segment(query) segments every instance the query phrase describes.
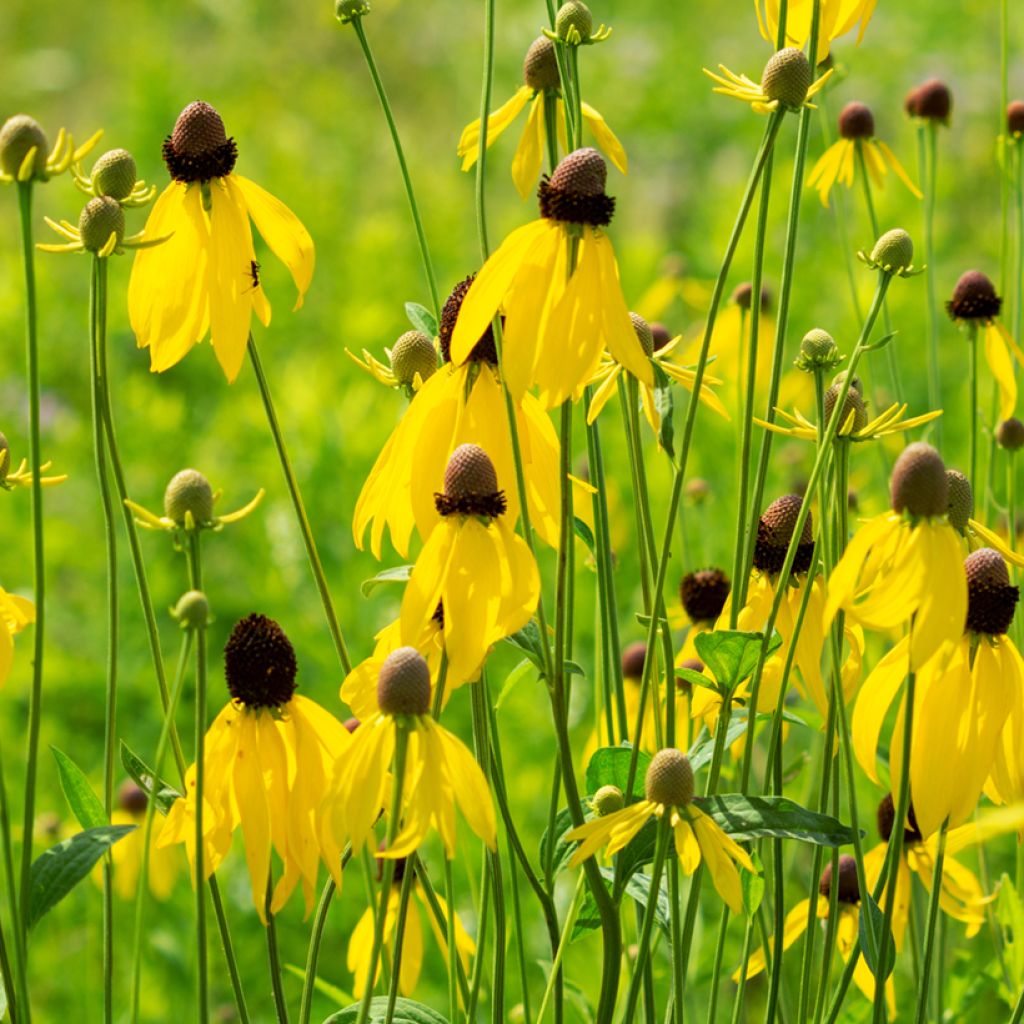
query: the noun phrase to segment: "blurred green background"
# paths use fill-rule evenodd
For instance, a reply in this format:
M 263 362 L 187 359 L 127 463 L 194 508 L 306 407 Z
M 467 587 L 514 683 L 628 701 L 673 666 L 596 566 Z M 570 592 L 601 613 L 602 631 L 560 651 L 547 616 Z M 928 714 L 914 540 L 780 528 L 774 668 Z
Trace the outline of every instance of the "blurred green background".
M 404 302 L 430 303 L 391 145 L 353 30 L 336 24 L 331 3 L 287 0 L 63 4 L 11 0 L 0 7 L 0 118 L 28 111 L 51 133 L 64 124 L 81 140 L 102 126 L 103 148 L 128 147 L 147 181 L 166 184 L 159 148 L 183 105 L 201 97 L 217 106 L 240 149 L 238 168 L 287 202 L 309 228 L 317 245 L 317 271 L 303 310 L 293 315 L 288 275 L 266 250 L 257 251 L 275 319 L 257 335 L 349 645 L 357 659 L 370 653 L 373 635 L 397 611 L 398 589 L 381 587 L 365 600 L 358 586 L 380 566 L 354 547 L 350 526 L 355 501 L 371 464 L 405 406 L 344 356 L 365 347 L 378 356 L 406 329 Z M 636 308 L 653 283 L 677 275 L 679 296 L 699 296 L 715 273 L 764 122 L 743 105 L 713 94 L 700 68 L 721 62 L 756 79 L 772 49 L 761 39 L 750 0 L 695 3 L 594 0 L 594 17 L 615 27 L 611 41 L 581 54 L 584 97 L 603 113 L 630 153 L 629 176 L 610 171 L 610 191 L 619 198 L 613 235 L 628 302 Z M 256 515 L 205 540 L 207 589 L 217 621 L 209 636 L 214 661 L 234 620 L 255 609 L 279 619 L 297 646 L 302 691 L 340 715 L 339 673 L 250 369 L 229 388 L 205 343 L 163 376 L 150 375 L 147 354 L 136 349 L 125 313 L 129 257 L 111 260 L 110 336 L 115 412 L 134 499 L 158 511 L 166 482 L 177 469 L 194 465 L 224 492 L 221 509 L 234 509 L 264 486 L 268 495 Z M 935 270 L 938 294 L 946 297 L 963 269 L 979 267 L 999 279 L 1000 197 L 996 136 L 1000 127 L 999 6 L 994 0 L 883 0 L 860 48 L 847 36 L 833 50 L 841 72 L 813 123 L 810 160 L 816 159 L 841 104 L 859 98 L 874 107 L 877 129 L 918 180 L 915 130 L 901 110 L 904 92 L 928 76 L 942 76 L 955 93 L 953 124 L 941 133 Z M 48 746 L 64 749 L 100 784 L 105 640 L 101 519 L 91 454 L 87 331 L 88 259 L 40 254 L 38 258 L 45 454 L 70 481 L 46 493 L 49 603 L 39 813 L 70 823 Z M 461 128 L 478 113 L 484 12 L 481 2 L 376 0 L 365 23 L 403 135 L 442 293 L 479 265 L 471 176 L 460 173 L 455 148 Z M 100 898 L 86 883 L 40 923 L 33 937 L 31 979 L 40 1020 L 100 1019 Z M 828 328 L 848 354 L 858 331 L 835 218 L 805 189 L 786 364 L 809 327 Z M 545 689 L 525 678 L 501 706 L 500 723 L 516 816 L 532 853 L 546 818 L 553 746 Z M 23 342 L 24 310 L 15 190 L 0 188 L 0 422 L 16 460 L 27 451 Z M 708 479 L 712 493 L 704 510 L 685 509 L 688 546 L 669 578 L 708 562 L 731 566 L 734 428 L 703 412 L 690 474 Z M 191 894 L 183 874 L 170 901 L 150 909 L 143 1010 L 146 1020 L 189 1019 L 194 958 Z M 123 558 L 120 735 L 138 752 L 151 758 L 159 726 L 154 686 L 130 565 Z M 633 614 L 641 608 L 625 450 L 615 402 L 603 415 L 619 560 L 618 584 L 624 642 L 642 635 Z M 221 874 L 254 1020 L 272 1015 L 262 930 L 250 902 L 243 858 L 237 847 Z M 910 413 L 925 411 L 924 278 L 893 284 L 891 306 Z M 547 18 L 543 2 L 498 3 L 494 107 L 519 86 L 522 55 Z M 0 731 L 14 818 L 19 821 L 30 640 L 25 634 L 0 705 Z M 956 327 L 941 318 L 945 457 L 954 466 L 966 459 L 966 348 Z M 522 120 L 489 151 L 487 196 L 491 244 L 536 213 L 515 194 L 508 171 Z M 31 589 L 29 495 L 18 491 L 2 496 L 0 584 L 26 595 Z M 328 922 L 321 964 L 322 978 L 350 991 L 344 957 L 348 934 L 366 902 L 358 871 Z M 778 284 L 796 119 L 789 118 L 780 139 L 768 236 L 767 283 Z M 169 607 L 186 587 L 184 561 L 164 534 L 143 535 L 156 606 Z M 876 200 L 882 227 L 905 226 L 923 249 L 921 205 L 892 177 Z M 83 200 L 67 176 L 36 189 L 36 239 L 50 241 L 41 215 L 76 221 Z M 768 496 L 789 491 L 809 468 L 810 448 L 792 441 L 776 445 Z M 884 460 L 858 449 L 852 473 L 865 513 L 885 507 Z M 593 582 L 580 548 L 578 646 L 580 663 L 593 665 Z M 297 897 L 281 917 L 283 959 L 304 964 L 307 934 Z M 471 930 L 480 860 L 469 843 L 457 865 L 461 909 Z M 839 196 L 851 250 L 873 241 L 859 193 Z M 543 989 L 546 948 L 539 915 L 527 906 L 534 1003 Z M 593 998 L 596 940 L 584 940 L 569 955 L 569 975 Z M 429 941 L 420 998 L 445 1006 L 443 959 Z M 678 333 L 700 329 L 702 310 L 679 297 L 656 315 Z M 124 999 L 132 904 L 118 904 L 117 988 Z M 651 442 L 648 454 L 659 534 L 668 482 L 667 462 Z M 1024 92 L 1024 20 L 1014 13 L 1010 97 Z M 579 750 L 592 725 L 589 685 L 579 685 L 572 707 Z M 992 957 L 989 939 L 982 935 L 950 984 L 969 978 Z M 214 993 L 230 1017 L 230 989 L 213 939 Z M 468 738 L 468 705 L 460 695 L 450 713 L 452 726 Z M 876 412 L 889 403 L 883 363 L 869 399 Z M 734 283 L 750 275 L 749 237 L 734 261 Z M 806 732 L 791 735 L 796 763 L 815 740 Z M 176 625 L 163 617 L 165 650 L 175 651 Z M 874 282 L 855 264 L 862 306 Z M 211 717 L 225 695 L 217 673 L 211 693 Z M 515 658 L 501 651 L 493 690 Z M 141 229 L 146 212 L 129 210 L 129 230 Z M 337 1005 L 318 995 L 317 1021 Z M 753 1015 L 763 994 L 755 984 L 748 1000 Z M 853 995 L 849 1020 L 866 1008 Z M 284 982 L 296 1006 L 299 981 Z M 863 807 L 878 800 L 865 784 Z

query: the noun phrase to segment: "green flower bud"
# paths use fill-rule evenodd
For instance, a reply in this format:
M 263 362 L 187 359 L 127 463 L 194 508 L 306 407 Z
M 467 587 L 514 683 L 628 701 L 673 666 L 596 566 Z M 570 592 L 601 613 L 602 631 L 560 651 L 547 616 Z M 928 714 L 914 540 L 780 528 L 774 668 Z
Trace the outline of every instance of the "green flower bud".
M 197 590 L 190 590 L 181 596 L 171 612 L 172 617 L 180 623 L 182 629 L 194 629 L 204 628 L 209 622 L 209 604 L 205 594 Z
M 580 0 L 568 0 L 557 12 L 555 23 L 555 32 L 561 40 L 573 43 L 577 41 L 572 35 L 573 30 L 578 34 L 579 40 L 585 42 L 590 39 L 593 27 L 593 19 L 589 8 Z
M 9 118 L 0 129 L 0 167 L 7 174 L 16 177 L 30 149 L 36 148 L 33 164 L 33 176 L 37 178 L 45 177 L 47 159 L 49 148 L 46 137 L 41 127 L 35 119 L 27 115 L 19 114 Z
M 336 0 L 335 7 L 335 15 L 342 24 L 350 23 L 355 18 L 364 16 L 370 12 L 370 5 L 369 0 Z
M 599 788 L 591 801 L 592 807 L 598 817 L 604 817 L 620 810 L 625 806 L 624 796 L 621 790 L 613 785 L 606 785 Z
M 769 60 L 763 71 L 761 83 L 762 90 L 769 100 L 778 101 L 781 106 L 795 110 L 803 106 L 812 82 L 812 70 L 810 64 L 802 50 L 791 47 L 778 50 Z
M 116 200 L 107 196 L 100 196 L 89 201 L 84 208 L 79 219 L 79 230 L 83 246 L 87 251 L 96 253 L 103 249 L 109 241 L 111 234 L 115 234 L 118 246 L 123 239 L 125 230 L 125 219 L 123 210 Z
M 212 488 L 205 476 L 195 469 L 185 469 L 175 474 L 167 486 L 164 498 L 165 515 L 180 527 L 186 523 L 186 513 L 190 513 L 195 524 L 199 525 L 211 522 L 214 515 L 214 500 Z
M 833 369 L 842 359 L 837 346 L 831 335 L 819 328 L 814 328 L 805 335 L 801 343 L 799 353 L 795 361 L 795 365 L 806 372 L 825 371 Z
M 136 162 L 130 153 L 123 149 L 115 149 L 105 153 L 99 157 L 93 166 L 91 176 L 94 189 L 97 195 L 108 196 L 120 201 L 126 199 L 135 187 L 137 171 Z
M 871 252 L 870 258 L 872 263 L 882 269 L 895 273 L 909 269 L 913 264 L 914 248 L 912 240 L 908 233 L 902 229 L 893 229 L 883 234 L 876 242 Z
M 432 340 L 423 332 L 410 330 L 400 336 L 391 350 L 391 368 L 399 385 L 412 385 L 417 372 L 422 381 L 426 381 L 437 369 L 437 356 Z

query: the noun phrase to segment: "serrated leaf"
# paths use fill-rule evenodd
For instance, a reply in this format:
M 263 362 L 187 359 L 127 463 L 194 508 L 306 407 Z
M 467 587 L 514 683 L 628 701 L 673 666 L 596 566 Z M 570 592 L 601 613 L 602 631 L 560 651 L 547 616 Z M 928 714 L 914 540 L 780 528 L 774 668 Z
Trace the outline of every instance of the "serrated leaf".
M 313 984 L 314 989 L 337 1003 L 340 1007 L 350 1003 L 354 1000 L 351 995 L 338 987 L 314 975 Z M 296 965 L 286 963 L 282 966 L 287 971 L 304 982 L 306 978 L 306 973 L 305 969 Z
M 432 313 L 419 303 L 410 301 L 405 303 L 405 311 L 408 319 L 414 328 L 421 331 L 429 337 L 434 338 L 438 333 L 438 325 Z
M 392 1024 L 448 1024 L 448 1019 L 429 1007 L 409 999 L 400 997 L 396 1000 L 394 1013 L 391 1018 Z M 360 1003 L 354 1003 L 325 1019 L 323 1024 L 353 1024 L 359 1017 Z M 370 1003 L 369 1024 L 376 1024 L 385 1020 L 388 1002 L 388 997 L 374 997 Z
M 670 457 L 674 457 L 674 401 L 671 381 L 661 366 L 652 360 L 652 366 L 654 373 L 654 384 L 653 401 L 654 407 L 660 418 L 658 437 L 659 443 Z
M 90 829 L 110 824 L 101 802 L 95 794 L 84 773 L 69 757 L 56 747 L 51 746 L 58 768 L 61 786 L 70 809 L 83 829 Z
M 157 778 L 155 788 L 153 783 L 154 775 L 152 769 L 121 740 L 120 748 L 122 764 L 128 774 L 147 794 L 151 798 L 155 800 L 157 808 L 162 814 L 166 815 L 176 799 L 182 797 L 180 793 L 161 779 Z
M 749 797 L 738 794 L 729 794 L 709 797 L 694 797 L 693 804 L 710 817 L 737 842 L 760 837 L 788 838 L 832 848 L 852 843 L 854 838 L 853 830 L 832 817 L 812 811 L 785 797 Z
M 877 981 L 884 982 L 892 972 L 895 964 L 896 954 L 894 940 L 890 929 L 886 945 L 886 957 L 884 969 L 880 970 L 867 931 L 867 921 L 873 922 L 873 929 L 876 940 L 881 946 L 885 925 L 883 912 L 869 892 L 862 895 L 858 920 L 858 933 L 863 957 L 869 969 Z
M 30 869 L 28 908 L 26 919 L 27 926 L 31 927 L 88 875 L 96 861 L 116 842 L 135 829 L 135 825 L 105 825 L 80 832 L 48 849 L 33 862 Z
M 699 658 L 722 686 L 732 689 L 751 675 L 757 663 L 764 638 L 763 633 L 728 630 L 716 630 L 698 634 L 695 638 L 695 645 Z M 781 637 L 775 633 L 768 644 L 767 657 L 781 645 Z
M 748 917 L 752 917 L 760 906 L 764 895 L 765 887 L 763 864 L 756 850 L 751 850 L 749 854 L 757 873 L 752 873 L 743 868 L 739 867 L 743 906 Z
M 389 583 L 404 583 L 409 580 L 413 567 L 412 565 L 403 565 L 383 570 L 360 584 L 360 590 L 363 597 L 367 597 L 379 586 Z
M 587 793 L 593 795 L 604 785 L 615 785 L 626 795 L 629 775 L 629 768 L 633 754 L 633 749 L 626 745 L 618 747 L 600 747 L 592 756 L 587 766 L 585 778 Z M 641 798 L 644 793 L 644 778 L 652 757 L 643 751 L 637 753 L 637 767 L 632 792 L 633 797 Z

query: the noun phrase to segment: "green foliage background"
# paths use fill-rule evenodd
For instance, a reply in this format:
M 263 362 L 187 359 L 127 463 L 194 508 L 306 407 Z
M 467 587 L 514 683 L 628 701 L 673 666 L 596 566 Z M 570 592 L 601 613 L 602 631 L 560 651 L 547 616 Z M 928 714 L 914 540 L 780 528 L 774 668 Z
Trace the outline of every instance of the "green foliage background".
M 275 319 L 257 334 L 351 650 L 361 658 L 398 607 L 395 587 L 361 598 L 358 584 L 379 569 L 371 554 L 354 549 L 350 526 L 358 490 L 405 403 L 367 377 L 344 353 L 367 348 L 379 356 L 405 328 L 404 301 L 430 304 L 391 146 L 353 32 L 335 23 L 331 3 L 289 0 L 63 4 L 17 0 L 0 6 L 0 117 L 30 111 L 52 135 L 64 124 L 80 139 L 103 127 L 101 149 L 124 145 L 136 155 L 142 176 L 164 186 L 159 146 L 184 104 L 200 97 L 217 106 L 240 147 L 239 169 L 285 200 L 308 226 L 317 244 L 318 268 L 304 308 L 293 316 L 291 282 L 269 253 L 260 256 Z M 630 152 L 630 174 L 609 173 L 619 207 L 613 231 L 628 301 L 635 302 L 669 265 L 706 284 L 715 273 L 763 122 L 742 105 L 713 95 L 700 69 L 721 62 L 756 79 L 771 49 L 758 35 L 752 2 L 594 1 L 595 19 L 614 26 L 612 40 L 581 55 L 585 99 L 600 109 Z M 338 713 L 339 674 L 250 370 L 227 387 L 206 344 L 164 376 L 152 375 L 128 328 L 124 298 L 130 258 L 112 259 L 110 321 L 115 406 L 132 494 L 158 510 L 166 480 L 185 465 L 203 469 L 232 510 L 263 485 L 268 496 L 255 516 L 205 541 L 214 656 L 236 618 L 257 609 L 281 620 L 298 648 L 302 691 Z M 47 745 L 62 747 L 100 784 L 105 642 L 102 542 L 89 427 L 86 258 L 38 255 L 46 454 L 71 480 L 46 494 L 49 609 L 40 811 L 71 827 Z M 822 152 L 821 126 L 850 98 L 872 105 L 879 130 L 917 179 L 914 130 L 901 111 L 905 90 L 931 74 L 946 78 L 956 95 L 952 128 L 941 133 L 936 274 L 941 296 L 969 266 L 999 276 L 999 5 L 991 0 L 883 0 L 861 47 L 846 38 L 834 48 L 841 77 L 811 138 L 811 160 Z M 454 149 L 461 127 L 478 113 L 483 11 L 481 2 L 378 0 L 366 22 L 406 145 L 442 291 L 479 266 L 471 175 L 461 175 Z M 85 883 L 36 928 L 31 979 L 41 1020 L 100 1019 L 100 904 L 98 889 Z M 825 326 L 849 353 L 857 328 L 833 215 L 805 190 L 788 353 L 810 326 Z M 514 808 L 532 851 L 546 819 L 553 748 L 545 690 L 527 677 L 499 712 Z M 184 874 L 170 902 L 150 910 L 143 1011 L 147 1020 L 189 1019 L 194 956 L 191 897 Z M 26 450 L 22 288 L 15 195 L 0 188 L 0 422 L 17 460 Z M 705 562 L 732 564 L 732 428 L 703 413 L 691 472 L 709 480 L 713 493 L 703 514 L 687 508 L 690 551 L 671 576 Z M 145 757 L 153 755 L 159 724 L 154 686 L 130 566 L 123 559 L 120 735 Z M 254 1019 L 270 1019 L 263 934 L 251 905 L 240 849 L 221 872 Z M 640 636 L 627 466 L 614 402 L 604 416 L 618 532 L 623 639 Z M 911 413 L 925 409 L 924 279 L 894 284 L 891 305 Z M 520 85 L 520 58 L 547 17 L 543 2 L 498 3 L 495 105 Z M 22 637 L 15 670 L 0 701 L 0 744 L 18 821 L 30 647 Z M 535 214 L 514 192 L 508 170 L 521 122 L 493 147 L 487 164 L 490 243 Z M 954 326 L 942 321 L 947 462 L 966 459 L 965 346 Z M 0 583 L 26 594 L 32 585 L 27 493 L 2 495 Z M 320 974 L 348 990 L 344 945 L 366 897 L 356 870 L 328 924 Z M 795 120 L 788 119 L 776 163 L 766 279 L 778 282 Z M 143 538 L 157 605 L 170 606 L 185 588 L 184 561 L 165 536 Z M 66 176 L 37 189 L 36 235 L 48 241 L 41 214 L 75 221 L 82 199 Z M 921 243 L 921 206 L 896 182 L 877 198 L 882 227 L 905 226 Z M 885 506 L 883 460 L 858 450 L 853 478 L 866 513 Z M 809 467 L 809 447 L 777 444 L 768 495 L 788 491 Z M 592 574 L 579 572 L 578 660 L 593 664 Z M 285 962 L 303 964 L 307 934 L 297 898 L 281 917 Z M 469 926 L 481 863 L 468 843 L 456 874 Z M 444 1007 L 444 965 L 429 941 L 421 999 Z M 840 196 L 853 249 L 872 243 L 858 193 Z M 569 974 L 592 997 L 594 940 L 583 940 L 569 956 Z M 1024 91 L 1024 18 L 1013 16 L 1011 96 Z M 131 905 L 118 905 L 118 990 L 125 997 Z M 675 332 L 699 329 L 701 311 L 678 301 L 664 316 Z M 653 444 L 648 452 L 660 529 L 668 473 Z M 580 751 L 591 726 L 589 685 L 582 684 L 573 706 Z M 992 947 L 982 935 L 957 970 L 966 980 L 987 964 Z M 544 933 L 528 910 L 530 958 L 544 957 Z M 794 731 L 787 759 L 799 763 L 813 735 Z M 468 709 L 462 696 L 452 703 L 451 721 L 468 737 Z M 231 994 L 214 947 L 214 990 L 225 1005 Z M 502 652 L 491 679 L 494 692 L 515 659 Z M 734 263 L 736 282 L 749 274 L 749 239 Z M 718 907 L 707 903 L 702 939 L 709 944 Z M 175 651 L 176 626 L 164 618 L 164 648 Z M 737 961 L 740 932 L 732 932 L 725 963 Z M 876 411 L 889 403 L 881 385 L 869 396 Z M 873 282 L 857 264 L 862 303 Z M 129 212 L 130 230 L 141 229 L 145 213 Z M 532 966 L 535 1002 L 545 973 Z M 335 1007 L 319 996 L 314 1020 Z M 761 995 L 755 986 L 749 1006 L 754 1020 Z M 217 675 L 210 715 L 223 697 Z M 879 798 L 864 784 L 863 807 Z

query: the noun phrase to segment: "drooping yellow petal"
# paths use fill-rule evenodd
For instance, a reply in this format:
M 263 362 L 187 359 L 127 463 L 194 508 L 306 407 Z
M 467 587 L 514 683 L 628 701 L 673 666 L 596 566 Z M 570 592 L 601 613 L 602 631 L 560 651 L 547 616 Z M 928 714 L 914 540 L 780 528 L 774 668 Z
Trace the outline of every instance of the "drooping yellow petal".
M 807 186 L 817 190 L 823 206 L 828 206 L 829 194 L 838 176 L 842 163 L 846 147 L 850 145 L 850 140 L 840 139 L 829 147 L 816 162 L 808 177 Z
M 1017 388 L 1015 370 L 1001 332 L 994 322 L 990 322 L 984 328 L 984 341 L 986 360 L 998 386 L 1000 399 L 999 420 L 1011 419 L 1015 409 L 1017 397 Z
M 743 851 L 705 814 L 691 811 L 691 825 L 700 844 L 701 853 L 717 892 L 735 915 L 743 914 L 742 887 L 734 859 L 753 867 L 747 854 Z
M 487 149 L 491 146 L 519 114 L 533 95 L 533 89 L 523 84 L 508 101 L 488 116 L 487 127 Z M 462 158 L 462 170 L 467 171 L 473 167 L 479 157 L 480 119 L 478 118 L 463 129 L 457 148 L 457 155 Z
M 803 899 L 792 908 L 785 918 L 783 932 L 783 950 L 788 949 L 806 930 L 810 903 L 810 899 Z M 764 947 L 756 949 L 747 962 L 746 979 L 752 977 L 764 970 L 766 966 L 766 959 Z M 742 968 L 737 968 L 733 973 L 732 978 L 733 982 L 739 983 L 742 972 Z
M 521 198 L 525 200 L 535 189 L 541 170 L 545 137 L 544 106 L 543 94 L 538 91 L 530 106 L 530 112 L 512 162 L 512 177 Z
M 907 187 L 916 198 L 922 199 L 923 195 L 911 179 L 889 146 L 884 142 L 880 140 L 874 140 L 874 144 L 877 146 L 885 160 L 894 172 Z
M 257 714 L 241 714 L 236 722 L 239 731 L 238 748 L 233 767 L 233 785 L 243 832 L 246 860 L 248 865 L 253 901 L 262 922 L 266 924 L 265 906 L 267 882 L 270 870 L 271 834 L 269 811 L 259 755 L 255 720 Z
M 628 170 L 628 159 L 622 144 L 608 126 L 603 117 L 598 111 L 584 101 L 581 105 L 582 114 L 597 142 L 598 147 L 602 150 L 621 173 L 626 174 Z
M 852 723 L 852 742 L 857 761 L 871 780 L 879 784 L 876 761 L 881 731 L 889 710 L 909 671 L 909 643 L 905 637 L 884 656 L 862 685 L 854 709 Z
M 594 231 L 592 244 L 596 247 L 601 281 L 598 299 L 602 317 L 604 343 L 615 360 L 642 383 L 650 387 L 654 385 L 653 371 L 650 360 L 645 354 L 633 327 L 622 292 L 617 265 L 610 240 L 602 233 Z

